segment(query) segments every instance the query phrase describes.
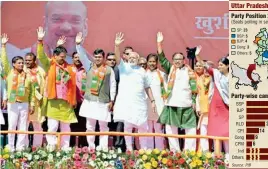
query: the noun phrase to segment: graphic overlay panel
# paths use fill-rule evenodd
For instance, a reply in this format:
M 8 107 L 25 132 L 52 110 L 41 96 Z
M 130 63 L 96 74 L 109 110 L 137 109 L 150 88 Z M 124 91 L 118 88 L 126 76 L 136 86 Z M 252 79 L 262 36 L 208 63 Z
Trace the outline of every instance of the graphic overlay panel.
M 268 85 L 268 5 L 267 1 L 229 1 L 229 21 L 230 27 L 229 31 L 230 71 L 230 80 L 229 84 L 230 90 L 230 130 L 229 134 L 230 140 L 230 168 L 267 168 L 268 164 L 268 90 L 267 91 Z

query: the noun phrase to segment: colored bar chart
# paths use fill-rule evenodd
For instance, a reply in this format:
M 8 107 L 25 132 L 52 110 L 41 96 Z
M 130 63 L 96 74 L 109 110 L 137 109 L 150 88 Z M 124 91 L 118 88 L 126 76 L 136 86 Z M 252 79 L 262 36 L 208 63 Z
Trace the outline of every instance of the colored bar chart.
M 267 1 L 231 0 L 229 2 L 229 78 L 229 142 L 229 168 L 268 168 L 268 89 L 268 27 L 268 5 Z
M 266 132 L 268 124 L 268 101 L 247 101 L 246 104 L 247 107 L 246 112 L 246 160 L 249 161 L 253 161 L 268 160 L 268 143 L 266 143 L 266 149 L 264 145 L 263 146 L 257 145 L 259 144 L 258 140 L 266 138 L 262 136 L 268 135 L 268 131 Z

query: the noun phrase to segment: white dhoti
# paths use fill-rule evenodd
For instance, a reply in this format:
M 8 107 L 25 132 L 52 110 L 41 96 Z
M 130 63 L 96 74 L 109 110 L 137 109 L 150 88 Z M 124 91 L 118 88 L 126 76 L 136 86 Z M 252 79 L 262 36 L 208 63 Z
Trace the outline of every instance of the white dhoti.
M 111 114 L 108 109 L 109 103 L 104 103 L 92 101 L 89 101 L 85 99 L 82 104 L 80 110 L 79 115 L 87 118 L 86 126 L 87 128 L 87 132 L 95 132 L 95 128 L 97 120 L 98 120 L 100 128 L 100 132 L 105 132 L 109 131 L 108 124 L 111 120 Z M 102 136 L 100 136 L 100 141 L 99 141 L 101 149 L 102 148 L 108 148 L 108 136 L 106 135 Z M 95 147 L 94 140 L 95 142 L 95 136 L 88 135 L 87 138 L 88 144 L 90 149 L 94 149 Z
M 7 104 L 8 118 L 8 130 L 12 130 L 27 131 L 28 110 L 29 103 L 21 103 L 15 102 L 17 103 L 9 103 Z M 23 150 L 25 147 L 26 149 L 26 139 L 27 135 L 25 134 L 18 134 L 16 146 L 17 151 L 18 150 Z M 8 145 L 11 151 L 14 151 L 15 149 L 15 134 L 8 134 Z

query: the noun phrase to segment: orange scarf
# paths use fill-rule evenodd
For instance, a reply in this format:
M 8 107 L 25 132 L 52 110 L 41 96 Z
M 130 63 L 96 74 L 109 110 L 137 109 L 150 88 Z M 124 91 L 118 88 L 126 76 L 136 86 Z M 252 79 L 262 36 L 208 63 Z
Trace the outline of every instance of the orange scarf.
M 22 98 L 25 94 L 25 84 L 26 74 L 23 70 L 20 74 L 17 70 L 13 69 L 13 73 L 12 86 L 10 95 L 9 100 L 10 103 L 15 103 L 17 99 L 18 101 L 22 100 Z
M 29 71 L 30 76 L 31 74 L 31 81 L 35 88 L 39 86 L 37 77 L 38 69 L 36 66 L 35 68 L 29 69 L 28 68 Z
M 67 82 L 66 84 L 67 86 L 67 98 L 66 98 L 68 103 L 73 106 L 76 104 L 76 75 L 73 71 L 72 68 L 73 67 L 65 62 L 63 65 L 63 66 L 58 65 L 55 59 L 53 58 L 52 57 L 51 65 L 50 67 L 47 76 L 48 74 L 47 89 L 48 99 L 54 99 L 57 97 L 56 86 L 56 73 L 57 67 L 58 67 L 63 70 L 68 72 L 70 76 L 70 78 Z
M 165 90 L 164 81 L 163 77 L 162 77 L 160 72 L 158 68 L 156 71 L 157 71 L 158 76 L 160 80 L 161 94 L 162 98 L 165 98 L 165 92 L 166 94 Z
M 90 90 L 91 94 L 97 96 L 99 95 L 99 91 L 105 77 L 107 67 L 105 66 L 107 65 L 103 65 L 98 68 L 93 67 L 92 76 L 93 74 L 92 78 Z
M 167 90 L 163 96 L 164 99 L 167 99 L 169 96 L 173 88 L 176 77 L 176 72 L 177 68 L 175 66 L 171 66 L 173 67 L 173 69 L 171 73 L 170 77 L 168 81 Z

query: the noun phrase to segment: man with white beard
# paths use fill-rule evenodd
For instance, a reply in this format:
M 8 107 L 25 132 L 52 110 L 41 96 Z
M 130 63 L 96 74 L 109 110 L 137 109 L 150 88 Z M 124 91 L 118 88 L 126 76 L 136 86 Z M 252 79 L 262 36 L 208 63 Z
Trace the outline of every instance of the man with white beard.
M 148 78 L 146 72 L 142 67 L 138 66 L 139 55 L 135 52 L 130 52 L 128 56 L 128 64 L 120 58 L 120 44 L 124 41 L 122 33 L 117 33 L 115 41 L 115 49 L 116 61 L 118 65 L 120 76 L 120 80 L 118 93 L 114 108 L 114 122 L 119 121 L 124 122 L 124 132 L 132 133 L 132 128 L 137 128 L 139 133 L 146 133 L 148 130 L 148 126 L 147 121 L 148 119 L 146 95 L 147 94 L 152 104 L 152 109 L 155 114 L 155 101 L 153 97 L 151 89 L 149 86 Z M 132 142 L 132 136 L 125 136 L 127 150 L 133 151 Z M 146 137 L 139 137 L 141 148 L 146 149 L 147 147 L 147 141 Z

